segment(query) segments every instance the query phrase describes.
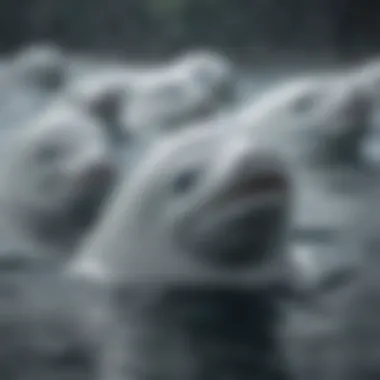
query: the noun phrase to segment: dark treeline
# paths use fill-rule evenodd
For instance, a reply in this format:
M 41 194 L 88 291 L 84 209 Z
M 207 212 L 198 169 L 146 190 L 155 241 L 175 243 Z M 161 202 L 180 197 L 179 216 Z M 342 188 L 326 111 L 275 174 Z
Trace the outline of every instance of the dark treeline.
M 332 53 L 338 56 L 349 56 L 362 52 L 377 51 L 380 44 L 380 1 L 376 0 L 1 0 L 2 7 L 0 25 L 0 46 L 3 52 L 13 50 L 23 43 L 36 40 L 53 40 L 68 48 L 79 50 L 92 50 L 134 54 L 169 54 L 184 48 L 205 45 L 241 54 L 258 55 L 275 52 L 299 51 L 304 52 Z

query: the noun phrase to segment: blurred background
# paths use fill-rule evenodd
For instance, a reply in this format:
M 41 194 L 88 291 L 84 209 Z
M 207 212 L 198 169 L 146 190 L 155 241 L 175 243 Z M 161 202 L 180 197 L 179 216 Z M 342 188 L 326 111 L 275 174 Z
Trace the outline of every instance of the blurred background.
M 130 57 L 158 57 L 169 56 L 193 47 L 206 46 L 220 50 L 244 61 L 254 59 L 263 60 L 274 55 L 286 58 L 307 54 L 331 60 L 352 60 L 364 55 L 377 52 L 379 48 L 380 28 L 380 3 L 375 0 L 232 0 L 107 0 L 3 0 L 1 4 L 0 37 L 0 48 L 3 53 L 13 51 L 23 44 L 38 40 L 49 40 L 73 51 L 99 52 Z

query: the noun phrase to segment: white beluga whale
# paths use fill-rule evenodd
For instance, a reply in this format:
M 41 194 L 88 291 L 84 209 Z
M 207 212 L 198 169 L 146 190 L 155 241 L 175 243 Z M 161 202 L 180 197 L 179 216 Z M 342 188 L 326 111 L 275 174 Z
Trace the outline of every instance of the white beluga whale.
M 237 120 L 236 125 L 246 131 L 255 142 L 274 150 L 291 164 L 294 183 L 294 204 L 292 226 L 294 233 L 294 258 L 299 264 L 300 272 L 305 274 L 305 283 L 317 283 L 326 272 L 341 265 L 350 265 L 351 258 L 340 255 L 334 248 L 344 227 L 354 215 L 360 204 L 360 197 L 375 178 L 366 169 L 366 163 L 363 159 L 363 146 L 369 127 L 368 119 L 371 113 L 372 105 L 371 96 L 359 86 L 349 73 L 343 72 L 338 75 L 307 76 L 285 83 L 265 92 L 251 103 L 243 105 L 233 118 Z M 234 124 L 230 121 L 226 126 Z
M 70 62 L 67 56 L 57 47 L 53 45 L 31 45 L 12 57 L 8 63 L 8 67 L 3 73 L 0 79 L 2 89 L 0 95 L 0 113 L 4 128 L 13 130 L 14 126 L 20 127 L 25 125 L 28 119 L 47 108 L 50 104 L 50 100 L 54 98 L 64 87 L 69 79 L 70 73 Z
M 191 82 L 186 83 L 182 78 L 171 77 L 162 79 L 141 88 L 131 100 L 130 106 L 126 115 L 127 124 L 136 132 L 143 135 L 159 137 L 172 131 L 176 131 L 186 125 L 190 122 L 203 117 L 203 105 L 207 106 L 207 102 L 203 103 L 201 96 L 196 86 Z
M 259 143 L 272 148 L 292 164 L 294 177 L 296 181 L 296 209 L 303 209 L 306 204 L 305 212 L 300 212 L 300 224 L 318 223 L 330 225 L 332 219 L 337 225 L 347 219 L 346 211 L 351 212 L 352 194 L 360 194 L 362 186 L 373 180 L 366 170 L 366 162 L 363 158 L 363 147 L 369 128 L 368 120 L 372 109 L 372 99 L 350 76 L 344 72 L 339 75 L 306 77 L 288 82 L 265 93 L 250 106 L 245 105 L 237 115 L 238 124 Z M 316 205 L 312 212 L 309 205 Z
M 135 102 L 135 107 L 131 109 L 132 115 L 132 125 L 136 125 L 141 128 L 160 132 L 174 130 L 187 126 L 191 123 L 201 121 L 220 112 L 233 103 L 236 95 L 236 73 L 231 64 L 220 55 L 212 52 L 202 51 L 194 51 L 181 56 L 168 65 L 165 75 L 161 75 L 145 83 Z
M 24 82 L 24 84 L 32 86 L 41 91 L 51 92 L 55 92 L 61 89 L 65 85 L 68 78 L 69 61 L 66 55 L 58 46 L 51 44 L 37 44 L 28 46 L 20 51 L 13 58 L 11 62 L 11 69 L 15 75 L 19 75 L 19 80 Z
M 286 82 L 266 91 L 251 103 L 247 102 L 237 113 L 241 124 L 251 129 L 255 138 L 260 138 L 263 142 L 273 144 L 277 150 L 282 151 L 296 162 L 306 160 L 310 163 L 314 161 L 319 162 L 348 161 L 355 161 L 360 151 L 361 144 L 369 129 L 368 119 L 372 110 L 372 100 L 366 91 L 362 90 L 348 74 L 343 72 L 333 75 L 322 75 L 308 76 L 295 79 Z
M 119 318 L 104 363 L 104 377 L 133 375 L 137 377 L 145 375 L 195 379 L 204 374 L 254 377 L 262 374 L 286 378 L 285 369 L 282 365 L 276 329 L 281 314 L 273 286 L 286 278 L 288 259 L 283 246 L 286 240 L 289 205 L 289 182 L 283 163 L 270 153 L 253 144 L 242 135 L 230 140 L 224 133 L 203 129 L 186 131 L 155 144 L 140 162 L 130 178 L 114 194 L 105 210 L 100 223 L 88 237 L 68 267 L 67 273 L 75 278 L 88 278 L 117 288 L 115 306 Z
M 109 212 L 104 214 L 99 230 L 89 237 L 88 242 L 79 253 L 78 261 L 74 263 L 78 268 L 95 267 L 108 277 L 114 275 L 126 280 L 143 281 L 146 275 L 151 282 L 156 278 L 163 281 L 213 281 L 244 278 L 248 283 L 255 280 L 255 270 L 246 264 L 246 273 L 230 271 L 225 272 L 211 263 L 220 261 L 220 267 L 239 266 L 258 251 L 268 255 L 272 250 L 276 258 L 282 256 L 276 254 L 278 242 L 283 238 L 285 228 L 279 227 L 285 223 L 288 207 L 286 199 L 288 195 L 287 177 L 283 172 L 281 160 L 276 160 L 270 153 L 264 152 L 240 135 L 234 139 L 226 140 L 225 134 L 209 130 L 194 130 L 162 141 L 154 146 L 150 154 L 146 155 L 125 184 L 121 186 Z M 120 240 L 116 238 L 121 231 L 123 236 Z M 259 273 L 265 273 L 259 264 Z M 163 257 L 157 254 L 158 250 L 162 251 Z M 257 235 L 250 231 L 261 231 Z M 111 244 L 105 251 L 103 246 Z M 161 265 L 166 260 L 169 265 Z M 120 203 L 116 201 L 119 195 Z
M 96 218 L 98 208 L 112 187 L 117 175 L 117 165 L 104 130 L 95 119 L 75 108 L 65 107 L 55 107 L 30 120 L 31 126 L 10 137 L 5 156 L 0 168 L 1 181 L 0 192 L 0 202 L 2 211 L 0 232 L 2 247 L 36 252 L 40 255 L 52 255 L 58 258 L 64 258 L 70 255 L 76 244 L 88 227 Z
M 126 108 L 123 119 L 129 127 L 147 134 L 160 135 L 169 131 L 177 130 L 191 122 L 195 122 L 214 115 L 233 103 L 236 89 L 235 70 L 230 62 L 221 55 L 210 51 L 195 51 L 184 54 L 169 61 L 155 66 L 137 69 L 123 67 L 93 75 L 94 82 L 99 81 L 100 77 L 104 77 L 108 81 L 127 88 L 130 94 L 130 100 Z

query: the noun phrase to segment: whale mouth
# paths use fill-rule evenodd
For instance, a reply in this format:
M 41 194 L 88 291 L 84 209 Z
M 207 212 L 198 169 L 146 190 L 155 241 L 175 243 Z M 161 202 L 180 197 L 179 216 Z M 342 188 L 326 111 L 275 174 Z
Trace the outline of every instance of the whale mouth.
M 220 237 L 220 245 L 217 252 L 212 255 L 213 260 L 217 261 L 219 265 L 231 269 L 237 269 L 253 265 L 258 265 L 265 261 L 282 223 L 284 210 L 285 199 L 288 184 L 285 176 L 277 173 L 266 173 L 243 181 L 227 192 L 226 196 L 222 199 L 220 211 L 218 209 L 211 227 Z
M 72 195 L 72 202 L 68 208 L 72 220 L 72 224 L 78 227 L 87 228 L 93 224 L 103 204 L 109 195 L 116 178 L 114 168 L 111 166 L 98 164 L 100 165 L 95 165 L 87 170 L 78 177 L 74 187 L 75 191 Z
M 242 269 L 262 264 L 267 258 L 272 245 L 275 238 L 280 219 L 281 210 L 274 205 L 272 207 L 264 208 L 257 211 L 255 207 L 253 212 L 247 211 L 229 220 L 215 229 L 219 231 L 219 247 L 215 250 L 210 249 L 209 259 L 220 267 L 228 269 Z
M 88 192 L 95 193 L 103 190 L 111 185 L 115 179 L 115 168 L 111 165 L 104 163 L 98 163 L 88 167 L 85 171 L 78 176 L 75 184 L 75 188 L 78 194 L 82 194 L 87 195 Z
M 287 182 L 284 176 L 276 174 L 266 174 L 250 180 L 246 180 L 230 189 L 217 202 L 212 205 L 212 210 L 203 214 L 192 227 L 190 237 L 194 242 L 189 244 L 189 237 L 186 238 L 188 243 L 197 257 L 208 264 L 223 270 L 236 270 L 247 269 L 263 264 L 271 256 L 284 223 L 287 207 Z
M 254 194 L 266 192 L 271 191 L 277 191 L 285 189 L 286 185 L 287 185 L 286 181 L 284 177 L 278 174 L 272 173 L 264 174 L 254 179 L 241 184 L 234 192 L 237 196 L 247 194 Z
M 227 211 L 235 208 L 240 209 L 243 205 L 243 211 L 246 207 L 247 212 L 249 212 L 251 207 L 256 204 L 258 208 L 264 207 L 274 202 L 284 194 L 287 192 L 288 184 L 287 180 L 284 176 L 277 173 L 266 173 L 251 179 L 245 179 L 230 189 L 225 192 L 223 196 L 219 197 L 218 201 L 218 205 L 220 205 L 220 209 L 228 213 Z
M 101 210 L 101 208 L 107 198 L 108 193 L 105 188 L 100 191 L 88 192 L 79 197 L 76 198 L 67 210 L 68 215 L 70 220 L 71 226 L 82 230 L 86 230 L 94 225 Z

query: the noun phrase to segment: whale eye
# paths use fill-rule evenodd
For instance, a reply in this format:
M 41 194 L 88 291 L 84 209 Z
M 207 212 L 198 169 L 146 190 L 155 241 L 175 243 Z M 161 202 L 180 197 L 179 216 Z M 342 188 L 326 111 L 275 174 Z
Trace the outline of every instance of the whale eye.
M 184 170 L 174 179 L 172 186 L 173 192 L 178 195 L 182 195 L 186 194 L 190 191 L 195 188 L 198 182 L 200 175 L 200 170 L 196 168 L 192 168 Z
M 58 147 L 53 145 L 47 145 L 40 147 L 40 148 L 37 152 L 37 159 L 41 162 L 49 162 L 54 160 L 58 158 L 60 151 Z
M 313 93 L 304 96 L 296 100 L 293 105 L 293 111 L 296 113 L 305 113 L 310 112 L 314 109 L 321 99 L 323 97 L 319 94 Z

